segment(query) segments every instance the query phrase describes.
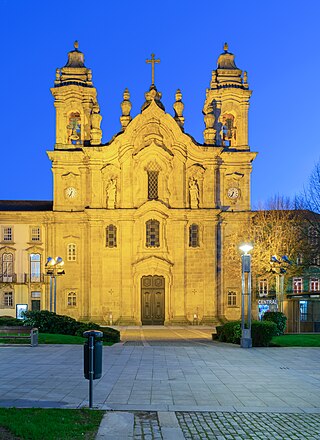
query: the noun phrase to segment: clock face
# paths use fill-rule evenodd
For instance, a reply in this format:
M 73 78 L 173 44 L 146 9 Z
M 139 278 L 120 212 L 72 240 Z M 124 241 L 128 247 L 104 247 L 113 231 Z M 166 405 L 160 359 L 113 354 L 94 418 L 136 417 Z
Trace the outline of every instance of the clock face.
M 65 190 L 65 194 L 67 198 L 75 198 L 77 194 L 77 190 L 73 187 L 69 187 Z
M 233 200 L 237 199 L 239 197 L 240 193 L 239 189 L 234 187 L 232 187 L 228 189 L 227 194 L 228 198 L 229 198 Z

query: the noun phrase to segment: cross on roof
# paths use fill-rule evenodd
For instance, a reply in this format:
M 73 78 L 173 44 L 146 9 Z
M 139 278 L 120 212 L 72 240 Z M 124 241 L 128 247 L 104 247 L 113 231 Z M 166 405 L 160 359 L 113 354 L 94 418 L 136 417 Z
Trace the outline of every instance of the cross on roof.
M 155 63 L 160 63 L 160 59 L 155 59 L 155 54 L 151 54 L 151 60 L 147 59 L 146 62 L 147 63 L 152 65 L 152 85 L 154 85 L 154 69 Z

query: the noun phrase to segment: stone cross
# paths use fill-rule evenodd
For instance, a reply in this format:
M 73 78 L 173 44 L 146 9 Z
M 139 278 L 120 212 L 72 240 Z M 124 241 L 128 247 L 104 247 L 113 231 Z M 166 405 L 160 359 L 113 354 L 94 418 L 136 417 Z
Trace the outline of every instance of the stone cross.
M 152 66 L 152 85 L 154 85 L 154 69 L 155 63 L 160 63 L 160 59 L 155 59 L 155 54 L 151 54 L 151 60 L 148 60 L 147 58 L 146 63 L 153 65 Z

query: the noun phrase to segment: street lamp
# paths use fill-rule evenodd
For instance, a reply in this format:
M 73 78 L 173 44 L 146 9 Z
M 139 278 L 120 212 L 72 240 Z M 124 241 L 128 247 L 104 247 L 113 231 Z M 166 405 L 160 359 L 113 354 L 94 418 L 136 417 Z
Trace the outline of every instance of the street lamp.
M 272 255 L 270 262 L 271 266 L 271 270 L 276 276 L 276 296 L 278 307 L 278 311 L 283 312 L 284 285 L 284 277 L 287 270 L 288 266 L 292 264 L 292 263 L 286 255 L 283 255 L 280 259 L 276 255 Z
M 251 255 L 248 253 L 254 248 L 250 243 L 245 243 L 238 247 L 243 252 L 242 257 L 242 290 L 241 313 L 241 340 L 240 342 L 241 348 L 252 348 L 251 325 Z M 245 298 L 247 295 L 247 319 L 245 319 Z
M 51 258 L 53 257 L 48 257 L 45 265 L 46 275 L 51 277 L 50 278 L 50 299 L 49 297 L 50 312 L 52 312 L 56 313 L 56 277 L 65 274 L 65 272 L 63 269 L 64 262 L 62 258 L 61 257 Z M 52 299 L 53 301 L 53 308 L 52 305 Z

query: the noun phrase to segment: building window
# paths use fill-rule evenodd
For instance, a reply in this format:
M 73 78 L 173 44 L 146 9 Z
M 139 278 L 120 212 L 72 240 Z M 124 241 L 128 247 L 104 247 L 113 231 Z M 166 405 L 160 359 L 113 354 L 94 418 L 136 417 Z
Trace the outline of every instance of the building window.
M 159 172 L 157 171 L 148 171 L 148 198 L 149 200 L 158 199 L 158 178 Z
M 196 224 L 191 224 L 189 228 L 189 247 L 199 247 L 199 226 Z
M 222 124 L 223 122 L 222 129 L 223 145 L 226 146 L 231 146 L 232 144 L 232 140 L 237 138 L 236 137 L 236 129 L 234 125 L 234 116 L 230 114 L 227 114 L 222 117 Z
M 111 224 L 107 226 L 106 231 L 106 247 L 113 248 L 117 247 L 117 227 L 114 225 Z
M 76 261 L 76 244 L 72 243 L 71 243 L 67 245 L 67 261 Z
M 237 304 L 237 293 L 234 291 L 228 291 L 227 298 L 227 302 L 228 306 L 236 306 Z
M 32 291 L 31 294 L 31 298 L 36 299 L 42 298 L 41 297 L 41 292 L 39 291 Z
M 296 264 L 298 265 L 302 265 L 303 261 L 303 258 L 302 254 L 298 254 L 296 260 Z
M 34 242 L 40 242 L 41 240 L 41 228 L 39 227 L 31 227 L 31 241 Z
M 300 321 L 308 321 L 308 301 L 304 300 L 302 301 L 300 301 Z
M 68 307 L 76 307 L 77 305 L 77 294 L 74 292 L 69 292 L 67 296 L 67 303 Z
M 2 256 L 2 278 L 3 282 L 12 282 L 13 280 L 13 254 L 11 253 L 4 253 Z
M 318 245 L 318 231 L 312 226 L 311 225 L 308 229 L 308 241 L 311 246 L 315 246 Z
M 148 220 L 146 223 L 146 247 L 158 247 L 160 246 L 159 237 L 159 221 L 152 219 L 153 220 Z
M 320 255 L 317 255 L 313 257 L 312 260 L 312 265 L 319 266 L 320 266 Z
M 10 242 L 14 241 L 13 240 L 13 228 L 11 227 L 3 227 L 3 241 Z
M 319 292 L 320 290 L 320 282 L 319 278 L 311 278 L 310 281 L 310 292 Z
M 3 305 L 5 308 L 9 308 L 13 307 L 13 292 L 4 292 L 3 301 Z
M 41 258 L 40 254 L 30 254 L 30 282 L 40 282 L 41 280 Z
M 268 280 L 266 279 L 263 279 L 259 280 L 259 295 L 260 297 L 264 297 L 268 296 Z
M 301 278 L 293 278 L 293 293 L 302 293 L 303 289 L 303 279 Z

